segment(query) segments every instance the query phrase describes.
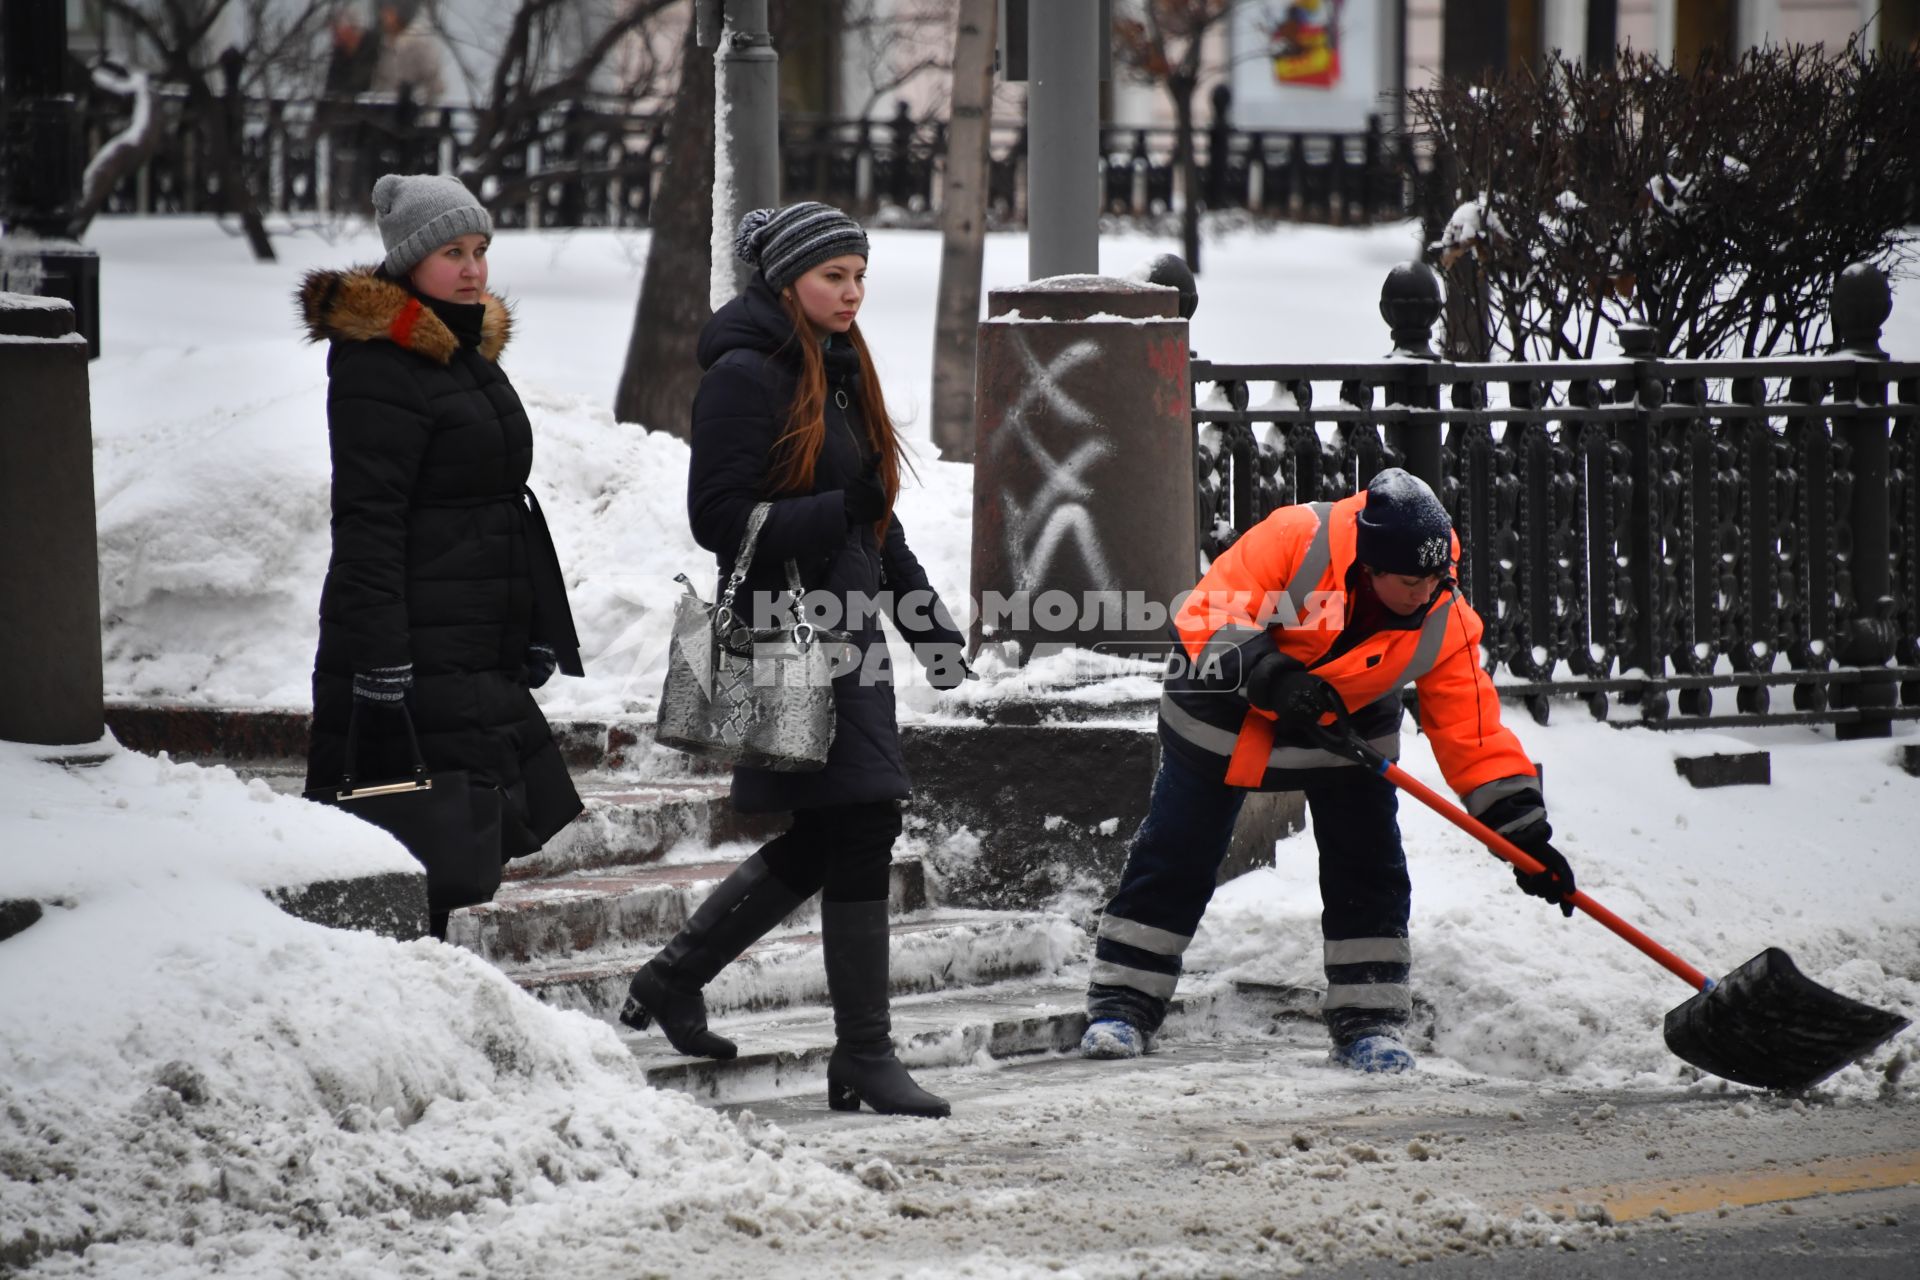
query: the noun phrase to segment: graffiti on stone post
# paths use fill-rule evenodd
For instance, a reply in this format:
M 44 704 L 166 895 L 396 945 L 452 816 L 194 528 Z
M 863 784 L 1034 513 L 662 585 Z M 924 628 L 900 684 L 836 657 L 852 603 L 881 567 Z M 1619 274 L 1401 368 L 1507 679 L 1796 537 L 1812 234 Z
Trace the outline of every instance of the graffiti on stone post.
M 1074 343 L 1043 364 L 1034 354 L 1022 334 L 1012 345 L 1025 365 L 1022 391 L 1007 409 L 1002 429 L 994 435 L 994 452 L 1018 446 L 1028 465 L 1008 468 L 1001 474 L 1039 476 L 1039 486 L 1025 498 L 1005 486 L 999 494 L 1006 517 L 1004 529 L 1005 548 L 1015 591 L 1035 591 L 1049 573 L 1062 545 L 1072 540 L 1085 564 L 1089 585 L 1106 588 L 1114 579 L 1088 502 L 1094 490 L 1084 473 L 1113 452 L 1095 417 L 1061 385 L 1071 373 L 1099 359 L 1100 347 L 1090 338 Z M 1033 429 L 1037 417 L 1085 432 L 1088 436 L 1059 457 Z

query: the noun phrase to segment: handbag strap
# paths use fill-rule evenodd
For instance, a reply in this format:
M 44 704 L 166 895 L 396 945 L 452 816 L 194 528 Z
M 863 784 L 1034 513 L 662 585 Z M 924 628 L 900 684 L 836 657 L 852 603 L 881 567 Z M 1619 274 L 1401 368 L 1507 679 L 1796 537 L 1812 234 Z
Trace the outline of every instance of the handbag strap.
M 760 502 L 751 509 L 743 537 L 714 613 L 715 632 L 722 634 L 732 630 L 735 617 L 733 603 L 739 589 L 744 583 L 753 560 L 758 540 L 771 509 L 771 502 Z M 785 561 L 786 576 L 795 617 L 797 621 L 804 588 L 796 560 L 790 558 Z
M 356 766 L 360 723 L 361 699 L 353 698 L 350 710 L 345 749 L 343 770 L 339 789 L 351 792 L 357 772 Z M 403 700 L 393 705 L 400 715 L 405 728 L 416 779 L 425 779 L 427 771 L 410 711 Z

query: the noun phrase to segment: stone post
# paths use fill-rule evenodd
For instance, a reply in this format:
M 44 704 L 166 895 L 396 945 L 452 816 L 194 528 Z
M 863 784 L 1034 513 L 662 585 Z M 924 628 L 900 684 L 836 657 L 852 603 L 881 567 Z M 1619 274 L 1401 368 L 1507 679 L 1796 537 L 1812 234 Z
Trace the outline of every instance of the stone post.
M 103 736 L 103 680 L 86 338 L 75 331 L 75 310 L 64 300 L 0 292 L 0 496 L 0 740 L 55 745 L 90 744 Z
M 1167 610 L 1197 579 L 1196 476 L 1188 381 L 1188 334 L 1176 289 L 1114 278 L 1063 275 L 989 293 L 989 317 L 979 326 L 977 371 L 971 646 L 1015 640 L 1021 663 L 1050 650 L 1073 647 L 1156 656 L 1164 652 Z

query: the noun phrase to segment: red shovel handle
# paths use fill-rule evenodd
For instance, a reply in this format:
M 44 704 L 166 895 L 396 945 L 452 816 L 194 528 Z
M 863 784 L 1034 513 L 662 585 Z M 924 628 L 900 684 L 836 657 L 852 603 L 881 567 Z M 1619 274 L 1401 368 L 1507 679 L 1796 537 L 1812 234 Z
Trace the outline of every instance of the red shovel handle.
M 1383 756 L 1377 771 L 1396 786 L 1414 796 L 1443 817 L 1485 844 L 1492 852 L 1527 874 L 1537 874 L 1546 868 L 1520 848 L 1443 797 Z M 1674 974 L 1702 992 L 1714 985 L 1704 974 L 1611 911 L 1582 890 L 1575 892 L 1565 899 Z
M 1317 725 L 1319 739 L 1328 749 L 1364 764 L 1488 847 L 1495 854 L 1528 875 L 1545 871 L 1543 864 L 1387 759 L 1353 729 L 1343 706 L 1329 709 L 1335 723 Z M 1565 899 L 1675 975 L 1703 993 L 1716 985 L 1713 980 L 1612 912 L 1583 891 L 1576 891 Z

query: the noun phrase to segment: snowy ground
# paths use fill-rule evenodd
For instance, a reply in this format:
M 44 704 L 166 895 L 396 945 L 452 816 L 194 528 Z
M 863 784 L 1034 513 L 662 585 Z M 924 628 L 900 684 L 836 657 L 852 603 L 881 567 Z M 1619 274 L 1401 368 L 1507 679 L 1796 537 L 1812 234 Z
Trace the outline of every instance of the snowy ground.
M 460 950 L 331 932 L 284 917 L 248 887 L 272 879 L 405 865 L 396 846 L 336 816 L 210 770 L 144 759 L 104 744 L 105 764 L 73 772 L 26 748 L 0 747 L 0 897 L 48 895 L 68 904 L 0 948 L 0 1275 L 55 1245 L 35 1275 L 536 1276 L 721 1275 L 1220 1275 L 1604 1238 L 1623 1229 L 1539 1209 L 1593 1181 L 1646 1179 L 1662 1157 L 1750 1162 L 1815 1149 L 1912 1153 L 1920 1144 L 1913 1032 L 1795 1106 L 1688 1076 L 1660 1045 L 1659 1016 L 1687 990 L 1609 934 L 1523 898 L 1489 856 L 1411 802 L 1401 810 L 1415 881 L 1416 990 L 1436 1018 L 1414 1080 L 1358 1081 L 1324 1067 L 1316 1028 L 1201 1027 L 1148 1064 L 975 1067 L 928 1079 L 962 1103 L 951 1125 L 826 1118 L 816 1097 L 728 1117 L 647 1088 L 608 1027 L 539 1005 Z M 243 705 L 304 706 L 326 515 L 322 356 L 295 336 L 289 295 L 300 269 L 369 258 L 373 241 L 282 238 L 283 263 L 263 269 L 207 221 L 101 222 L 106 351 L 92 379 L 110 694 Z M 1727 738 L 1616 730 L 1564 712 L 1550 729 L 1520 728 L 1544 766 L 1559 839 L 1589 891 L 1712 974 L 1778 944 L 1827 985 L 1911 1016 L 1920 1010 L 1920 907 L 1910 887 L 1920 783 L 1894 766 L 1893 747 L 1799 729 L 1740 735 L 1773 751 L 1773 786 L 1694 792 L 1674 774 L 1673 753 L 1726 749 Z M 684 445 L 612 422 L 606 408 L 625 342 L 645 237 L 587 234 L 502 237 L 494 278 L 521 306 L 507 365 L 535 417 L 538 486 L 568 562 L 592 679 L 556 682 L 542 696 L 558 715 L 643 708 L 656 691 L 661 616 L 673 573 L 705 562 L 684 531 Z M 1194 345 L 1220 359 L 1371 356 L 1386 346 L 1373 301 L 1407 231 L 1245 233 L 1212 247 Z M 1318 905 L 1310 834 L 1281 843 L 1277 864 L 1223 889 L 1191 958 L 1215 977 L 1318 982 Z M 877 232 L 869 321 L 891 400 L 923 421 L 936 243 L 924 233 Z M 938 584 L 956 598 L 966 583 L 969 469 L 926 460 L 902 516 Z M 1889 350 L 1920 354 L 1920 291 L 1909 286 L 1888 329 Z M 1121 272 L 1170 245 L 1120 236 L 1104 242 L 1107 268 Z M 992 240 L 989 283 L 1024 275 L 1024 242 Z M 1423 741 L 1409 737 L 1408 769 L 1437 778 Z

